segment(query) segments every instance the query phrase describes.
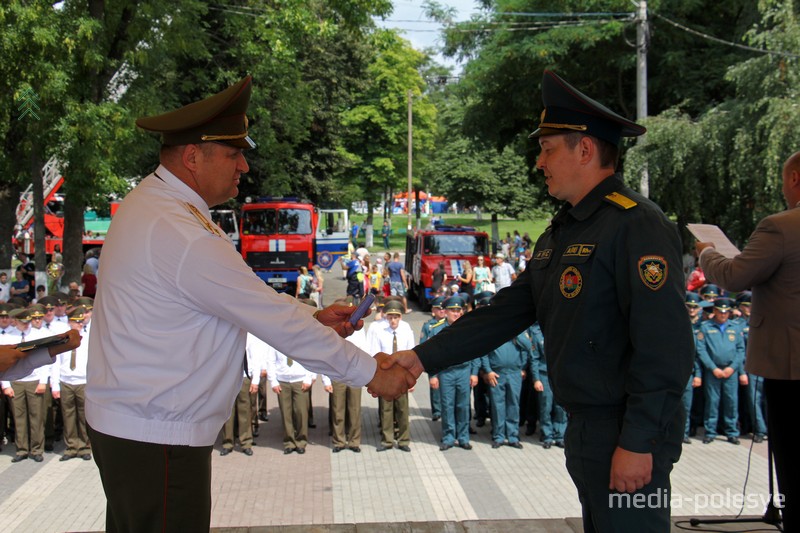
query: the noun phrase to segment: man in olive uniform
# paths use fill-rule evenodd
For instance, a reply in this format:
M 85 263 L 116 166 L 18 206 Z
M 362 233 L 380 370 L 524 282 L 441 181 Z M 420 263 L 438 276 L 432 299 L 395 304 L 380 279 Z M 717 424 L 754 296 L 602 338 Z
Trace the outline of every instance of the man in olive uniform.
M 416 349 L 398 354 L 381 365 L 399 364 L 417 376 L 423 371 L 433 372 L 489 352 L 538 320 L 546 340 L 546 356 L 555 398 L 569 414 L 565 443 L 567 467 L 581 497 L 584 531 L 668 531 L 670 526 L 670 471 L 680 455 L 684 421 L 681 397 L 692 368 L 693 338 L 685 307 L 681 241 L 676 227 L 653 202 L 626 187 L 620 174 L 616 174 L 621 137 L 642 135 L 646 130 L 585 96 L 553 73 L 545 71 L 542 89 L 545 107 L 538 129 L 533 133 L 542 148 L 536 166 L 543 171 L 549 194 L 565 202 L 537 243 L 530 263 L 514 283 L 497 294 L 489 307 L 477 309 Z M 658 494 L 666 505 L 641 507 L 631 503 Z
M 420 338 L 420 342 L 424 342 L 429 338 L 439 332 L 446 322 L 444 306 L 443 308 L 444 297 L 438 296 L 431 301 L 431 310 L 432 318 L 422 326 Z M 436 389 L 431 383 L 430 387 L 431 417 L 434 422 L 438 421 L 441 417 L 441 396 L 437 381 Z

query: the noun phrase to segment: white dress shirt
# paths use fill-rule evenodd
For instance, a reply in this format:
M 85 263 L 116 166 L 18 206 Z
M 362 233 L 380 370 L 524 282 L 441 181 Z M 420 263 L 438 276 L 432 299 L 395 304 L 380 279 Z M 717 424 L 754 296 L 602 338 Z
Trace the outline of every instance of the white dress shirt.
M 292 383 L 302 381 L 304 384 L 311 385 L 316 378 L 316 374 L 307 370 L 299 362 L 292 360 L 291 366 L 287 357 L 273 348 L 267 357 L 267 372 L 271 389 L 279 385 L 279 382 L 287 382 Z
M 58 355 L 55 362 L 51 367 L 50 376 L 51 388 L 53 392 L 59 392 L 61 389 L 61 383 L 65 383 L 69 385 L 82 385 L 86 384 L 86 373 L 87 369 L 89 337 L 88 333 L 82 333 L 81 343 L 75 350 L 75 354 L 76 360 L 75 369 L 71 369 L 72 351 L 63 352 Z
M 98 278 L 98 291 L 92 319 L 86 394 L 86 421 L 97 431 L 117 437 L 153 443 L 198 446 L 213 445 L 241 387 L 247 330 L 277 349 L 298 359 L 307 367 L 360 387 L 369 382 L 376 371 L 376 361 L 312 318 L 313 309 L 286 295 L 279 295 L 254 274 L 225 234 L 211 222 L 208 207 L 201 197 L 161 165 L 154 174 L 144 179 L 122 202 L 109 229 L 103 249 L 103 273 Z
M 392 354 L 395 334 L 397 339 L 397 351 L 406 350 L 412 350 L 415 346 L 414 334 L 412 329 L 407 322 L 401 320 L 396 330 L 392 330 L 390 323 L 384 320 L 382 324 L 375 322 L 379 326 L 375 328 L 371 341 L 372 342 L 370 352 L 374 355 L 380 352 Z
M 11 381 L 22 381 L 26 382 L 37 381 L 41 384 L 46 384 L 49 377 L 49 365 L 54 361 L 49 355 L 48 349 L 39 349 L 12 367 L 2 374 L 3 381 L 0 382 L 0 388 L 5 389 L 11 386 Z M 35 328 L 29 326 L 25 332 L 18 331 L 12 342 L 8 342 L 12 337 L 13 334 L 2 335 L 1 337 L 8 337 L 8 339 L 0 339 L 3 344 L 13 345 L 25 341 L 34 340 L 48 336 Z M 27 369 L 27 373 L 21 373 Z

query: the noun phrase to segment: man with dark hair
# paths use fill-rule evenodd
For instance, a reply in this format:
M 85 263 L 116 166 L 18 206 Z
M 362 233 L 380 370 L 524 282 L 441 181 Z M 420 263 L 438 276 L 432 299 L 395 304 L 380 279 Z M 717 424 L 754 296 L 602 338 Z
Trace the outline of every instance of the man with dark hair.
M 606 156 L 600 140 L 618 147 L 622 137 L 642 135 L 645 129 L 592 100 L 553 73 L 545 71 L 542 86 L 544 109 L 538 129 L 533 133 L 542 149 L 536 165 L 544 174 L 549 194 L 565 202 L 536 244 L 530 264 L 512 285 L 498 292 L 489 307 L 477 309 L 414 350 L 397 354 L 381 365 L 400 364 L 416 375 L 427 369 L 429 373 L 489 352 L 538 320 L 545 338 L 545 355 L 555 399 L 570 416 L 565 437 L 567 468 L 580 494 L 584 531 L 669 531 L 670 522 L 669 496 L 663 506 L 624 504 L 658 494 L 661 502 L 670 489 L 670 471 L 680 455 L 685 414 L 680 401 L 692 367 L 694 342 L 684 303 L 681 241 L 676 227 L 653 202 L 626 187 L 615 167 L 615 157 Z M 566 138 L 578 132 L 577 142 L 571 147 Z

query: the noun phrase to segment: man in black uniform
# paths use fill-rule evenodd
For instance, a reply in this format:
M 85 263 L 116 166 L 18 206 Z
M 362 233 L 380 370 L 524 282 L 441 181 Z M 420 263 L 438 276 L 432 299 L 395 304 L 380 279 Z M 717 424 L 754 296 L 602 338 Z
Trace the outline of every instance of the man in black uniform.
M 566 464 L 580 494 L 585 532 L 669 531 L 670 471 L 680 456 L 684 417 L 681 398 L 693 364 L 694 340 L 685 308 L 680 239 L 676 228 L 654 203 L 626 187 L 616 169 L 621 137 L 642 135 L 646 130 L 587 97 L 548 70 L 543 77 L 544 110 L 539 127 L 534 133 L 542 149 L 536 166 L 543 171 L 550 195 L 566 202 L 536 244 L 530 264 L 511 286 L 498 292 L 490 307 L 477 309 L 414 350 L 395 354 L 394 361 L 416 373 L 435 371 L 488 352 L 539 320 L 544 335 L 546 357 L 555 398 L 569 414 L 566 442 Z

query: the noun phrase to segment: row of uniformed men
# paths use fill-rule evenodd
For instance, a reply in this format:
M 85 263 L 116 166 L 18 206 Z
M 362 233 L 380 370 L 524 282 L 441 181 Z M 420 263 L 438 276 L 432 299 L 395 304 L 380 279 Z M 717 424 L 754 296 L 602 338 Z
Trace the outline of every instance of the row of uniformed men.
M 57 414 L 61 418 L 66 449 L 60 460 L 64 461 L 77 457 L 87 460 L 92 459 L 84 414 L 84 395 L 88 354 L 88 339 L 93 299 L 86 297 L 82 298 L 67 312 L 66 300 L 60 295 L 52 295 L 39 299 L 38 303 L 23 307 L 13 303 L 0 304 L 0 344 L 12 345 L 60 334 L 73 329 L 80 330 L 82 338 L 79 348 L 58 355 L 52 364 L 37 368 L 21 379 L 0 382 L 3 394 L 0 400 L 0 423 L 5 433 L 10 435 L 12 426 L 16 448 L 13 464 L 29 458 L 37 462 L 43 462 L 43 452 L 52 450 Z M 8 420 L 7 412 L 13 416 Z
M 703 443 L 708 444 L 713 442 L 721 429 L 729 443 L 739 445 L 740 428 L 752 429 L 754 442 L 762 442 L 766 435 L 763 389 L 763 378 L 747 373 L 744 368 L 746 346 L 749 333 L 751 295 L 750 291 L 742 291 L 734 299 L 724 296 L 716 285 L 708 284 L 700 289 L 699 293 L 686 292 L 686 305 L 695 334 L 696 355 L 694 369 L 683 395 L 687 417 L 684 435 L 684 443 L 691 444 L 690 436 L 694 426 L 703 424 L 704 430 Z M 731 317 L 737 309 L 740 316 Z

